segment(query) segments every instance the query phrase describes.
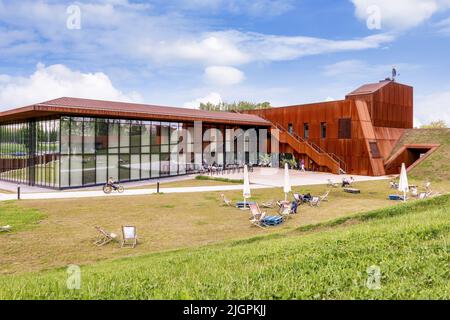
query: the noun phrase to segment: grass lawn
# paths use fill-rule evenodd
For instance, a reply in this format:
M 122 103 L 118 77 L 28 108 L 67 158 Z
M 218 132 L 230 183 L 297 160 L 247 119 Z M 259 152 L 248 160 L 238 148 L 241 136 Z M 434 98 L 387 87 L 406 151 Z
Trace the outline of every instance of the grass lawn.
M 38 210 L 33 208 L 22 208 L 14 204 L 14 202 L 9 201 L 7 202 L 0 202 L 0 226 L 10 225 L 13 226 L 13 232 L 16 232 L 28 230 L 32 230 L 41 220 L 45 218 L 45 215 Z
M 341 219 L 314 227 L 295 228 L 308 213 L 307 208 L 289 224 L 292 231 L 271 235 L 259 230 L 254 231 L 262 236 L 240 241 L 232 241 L 204 247 L 152 254 L 82 266 L 81 289 L 72 291 L 66 288 L 67 274 L 65 268 L 39 273 L 0 276 L 0 299 L 350 299 L 449 299 L 448 245 L 450 228 L 449 220 L 450 196 L 446 195 L 428 200 L 411 202 L 356 215 L 351 218 Z M 355 203 L 362 199 L 350 200 L 349 196 L 336 192 L 328 205 L 316 210 L 315 214 L 338 207 L 343 210 L 347 203 Z M 378 266 L 381 273 L 380 289 L 375 290 L 367 288 L 368 270 L 372 266 Z M 227 215 L 237 221 L 243 213 L 227 209 Z M 95 250 L 99 254 L 113 249 L 109 247 Z M 89 243 L 75 242 L 80 250 Z M 371 185 L 361 187 L 369 193 Z M 60 252 L 54 252 L 51 256 L 57 259 Z M 140 248 L 144 247 L 150 239 L 146 238 Z M 224 223 L 217 223 L 218 227 L 225 228 Z M 131 254 L 132 250 L 122 250 L 126 254 Z M 207 199 L 198 200 L 206 203 Z
M 344 193 L 340 188 L 332 189 L 329 198 L 329 202 L 324 202 L 320 208 L 313 208 L 305 205 L 299 208 L 299 213 L 282 225 L 265 230 L 250 226 L 249 220 L 250 212 L 221 206 L 219 200 L 220 192 L 181 194 L 165 194 L 142 196 L 99 198 L 45 200 L 26 200 L 10 202 L 9 209 L 0 211 L 0 218 L 10 210 L 16 211 L 36 209 L 47 217 L 34 229 L 0 236 L 7 237 L 0 242 L 0 250 L 3 254 L 0 266 L 0 274 L 8 274 L 42 270 L 65 266 L 69 264 L 87 264 L 109 259 L 132 256 L 136 256 L 153 252 L 200 246 L 222 242 L 228 240 L 245 239 L 253 236 L 275 233 L 284 233 L 301 226 L 322 222 L 360 212 L 364 212 L 399 204 L 386 199 L 390 191 L 387 180 L 356 183 L 363 193 L 356 195 Z M 94 226 L 100 225 L 111 232 L 120 233 L 120 227 L 127 224 L 136 225 L 140 243 L 134 250 L 122 250 L 117 243 L 100 248 L 93 246 L 92 242 L 97 234 Z M 251 199 L 258 202 L 284 198 L 282 188 L 253 190 Z M 321 194 L 328 188 L 324 186 L 309 186 L 293 189 L 304 193 Z M 226 192 L 227 197 L 235 201 L 242 200 L 241 190 Z M 275 209 L 268 209 L 267 214 L 276 214 Z M 3 219 L 4 224 L 15 224 Z

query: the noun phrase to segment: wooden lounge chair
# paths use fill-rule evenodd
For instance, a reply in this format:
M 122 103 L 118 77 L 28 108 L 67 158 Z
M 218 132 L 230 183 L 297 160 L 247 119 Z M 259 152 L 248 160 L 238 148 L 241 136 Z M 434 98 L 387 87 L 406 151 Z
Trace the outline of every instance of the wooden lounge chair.
M 227 197 L 223 194 L 221 194 L 221 199 L 223 203 L 223 205 L 230 206 L 232 206 L 232 201 L 226 198 Z
M 328 182 L 327 186 L 337 188 L 339 187 L 339 184 L 335 182 L 330 179 L 327 180 Z
M 263 229 L 267 228 L 266 227 L 264 223 L 264 219 L 266 215 L 266 213 L 261 211 L 259 207 L 256 203 L 253 203 L 249 205 L 250 211 L 252 215 L 251 219 L 250 220 L 251 224 L 261 228 Z
M 274 201 L 276 200 L 271 200 L 267 202 L 264 202 L 260 205 L 264 208 L 272 208 L 274 207 L 276 202 Z
M 294 200 L 297 202 L 302 203 L 302 200 L 300 194 L 296 193 L 294 193 L 293 196 L 294 196 Z
M 330 192 L 330 190 L 328 190 L 321 196 L 320 197 L 320 201 L 328 201 L 328 196 Z
M 292 211 L 291 206 L 287 204 L 283 204 L 279 212 L 279 215 L 283 218 L 283 222 L 284 221 L 290 218 L 292 213 Z
M 121 246 L 122 248 L 127 246 L 133 248 L 137 245 L 137 238 L 136 227 L 134 226 L 122 226 L 122 233 L 123 239 L 122 237 L 122 242 Z
M 10 225 L 5 225 L 7 226 L 0 226 L 0 232 L 10 232 L 12 228 Z
M 309 201 L 309 205 L 312 207 L 314 206 L 316 207 L 320 206 L 321 198 L 322 197 L 314 197 Z
M 95 245 L 97 246 L 101 246 L 105 245 L 114 240 L 115 241 L 117 240 L 117 236 L 115 233 L 111 233 L 98 226 L 96 226 L 95 229 L 99 232 L 99 236 L 98 237 L 94 242 Z

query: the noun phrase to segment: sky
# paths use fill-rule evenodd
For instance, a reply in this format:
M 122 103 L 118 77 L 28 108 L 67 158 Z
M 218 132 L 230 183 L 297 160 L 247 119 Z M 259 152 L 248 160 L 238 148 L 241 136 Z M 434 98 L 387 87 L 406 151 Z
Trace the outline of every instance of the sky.
M 450 0 L 172 0 L 134 1 L 130 0 L 36 1 L 0 0 L 0 111 L 66 96 L 134 102 L 191 108 L 197 108 L 201 102 L 269 101 L 273 106 L 278 106 L 343 99 L 347 93 L 366 83 L 376 82 L 390 76 L 393 65 L 400 74 L 397 81 L 414 86 L 415 126 L 441 119 L 450 122 Z

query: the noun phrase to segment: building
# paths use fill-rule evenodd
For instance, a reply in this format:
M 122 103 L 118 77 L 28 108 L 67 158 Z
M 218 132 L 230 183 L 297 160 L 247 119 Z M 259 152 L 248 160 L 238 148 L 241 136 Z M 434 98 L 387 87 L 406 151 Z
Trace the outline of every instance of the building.
M 304 163 L 308 170 L 378 176 L 397 173 L 403 159 L 407 159 L 409 165 L 419 161 L 423 155 L 434 151 L 438 145 L 404 146 L 393 151 L 404 132 L 413 127 L 413 88 L 393 81 L 385 81 L 364 85 L 347 95 L 344 100 L 249 111 L 241 113 L 218 112 L 72 98 L 62 98 L 0 113 L 0 180 L 60 189 L 102 184 L 110 177 L 123 182 L 179 175 L 195 172 L 205 163 L 223 166 L 236 163 L 257 163 L 261 155 L 270 152 L 274 155 L 273 161 L 276 166 L 279 158 L 293 158 Z M 211 157 L 205 157 L 205 149 Z M 196 124 L 201 123 L 200 130 Z
M 401 137 L 406 129 L 413 127 L 413 88 L 390 80 L 367 84 L 348 94 L 344 100 L 283 107 L 251 111 L 247 113 L 257 115 L 269 121 L 276 127 L 280 129 L 280 152 L 286 156 L 303 160 L 307 169 L 320 171 L 343 172 L 354 174 L 377 176 L 386 175 L 385 162 L 389 158 L 394 147 Z M 396 172 L 396 168 L 388 173 Z
M 195 157 L 195 151 L 202 156 L 202 149 L 210 148 L 215 162 L 219 165 L 238 162 L 258 162 L 248 150 L 236 156 L 234 149 L 236 137 L 227 133 L 254 129 L 257 134 L 261 128 L 266 135 L 271 123 L 257 116 L 233 113 L 211 112 L 197 110 L 72 98 L 61 98 L 0 113 L 0 179 L 17 183 L 61 189 L 104 184 L 109 177 L 122 182 L 140 180 L 186 174 L 197 171 L 205 159 Z M 223 143 L 213 135 L 216 130 L 222 133 Z M 201 132 L 195 132 L 195 127 L 200 128 Z M 194 126 L 201 121 L 202 126 Z

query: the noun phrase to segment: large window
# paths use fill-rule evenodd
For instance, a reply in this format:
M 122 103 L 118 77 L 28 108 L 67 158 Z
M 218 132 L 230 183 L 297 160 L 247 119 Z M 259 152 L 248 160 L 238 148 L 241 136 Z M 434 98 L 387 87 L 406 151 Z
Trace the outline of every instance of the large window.
M 338 133 L 338 138 L 341 139 L 351 139 L 351 119 L 349 118 L 341 118 L 343 119 L 339 119 L 339 121 L 338 126 L 339 124 Z

